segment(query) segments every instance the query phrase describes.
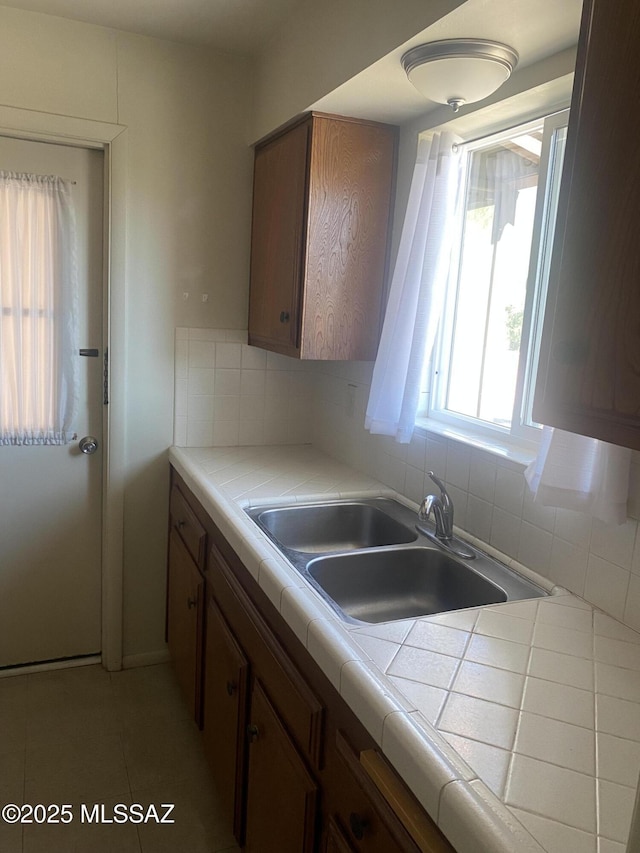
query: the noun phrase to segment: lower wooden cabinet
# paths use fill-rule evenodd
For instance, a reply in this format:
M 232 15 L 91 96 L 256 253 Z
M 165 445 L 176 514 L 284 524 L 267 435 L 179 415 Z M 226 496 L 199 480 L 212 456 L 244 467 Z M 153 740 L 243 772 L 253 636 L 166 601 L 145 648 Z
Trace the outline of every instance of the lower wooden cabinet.
M 248 715 L 249 663 L 211 595 L 207 601 L 203 690 L 203 746 L 220 800 L 221 806 L 238 842 L 242 844 L 244 828 L 245 750 Z
M 202 635 L 204 590 L 204 581 L 188 550 L 176 529 L 172 528 L 170 532 L 167 588 L 167 637 L 170 654 L 178 681 L 188 707 L 195 720 L 200 723 L 200 708 Z
M 269 700 L 260 682 L 256 680 L 252 688 L 250 719 L 248 729 L 249 753 L 247 778 L 246 851 L 250 853 L 312 853 L 316 848 L 316 820 L 319 789 Z
M 203 744 L 221 804 L 240 847 L 248 853 L 455 853 L 449 844 L 382 755 L 371 738 L 272 605 L 206 513 L 174 471 L 172 478 L 188 503 L 189 549 L 173 522 L 170 529 L 167 613 L 169 648 L 185 698 L 201 726 Z M 200 524 L 207 534 L 208 554 L 202 575 L 195 561 L 202 538 L 191 534 Z

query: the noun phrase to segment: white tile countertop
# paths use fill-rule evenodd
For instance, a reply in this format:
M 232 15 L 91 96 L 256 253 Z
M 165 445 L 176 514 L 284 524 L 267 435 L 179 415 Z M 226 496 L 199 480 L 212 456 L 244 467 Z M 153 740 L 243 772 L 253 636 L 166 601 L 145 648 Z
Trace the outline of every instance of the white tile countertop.
M 528 575 L 553 594 L 546 598 L 495 605 L 365 627 L 346 625 L 285 559 L 243 511 L 250 505 L 388 495 L 412 505 L 378 482 L 330 458 L 310 446 L 171 448 L 170 460 L 293 630 L 459 853 L 625 853 L 640 768 L 640 635 L 540 576 Z M 502 561 L 528 572 L 504 556 Z

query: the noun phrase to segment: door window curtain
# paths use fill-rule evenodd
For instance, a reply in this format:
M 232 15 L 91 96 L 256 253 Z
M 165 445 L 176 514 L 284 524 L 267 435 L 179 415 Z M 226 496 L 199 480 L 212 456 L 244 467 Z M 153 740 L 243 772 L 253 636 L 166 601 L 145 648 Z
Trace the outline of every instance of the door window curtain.
M 61 445 L 69 441 L 77 403 L 77 285 L 75 223 L 70 182 L 54 176 L 43 176 L 0 171 L 0 445 Z
M 372 433 L 394 436 L 398 443 L 409 443 L 413 431 L 419 402 L 424 364 L 433 347 L 443 303 L 448 271 L 451 243 L 452 221 L 459 181 L 459 156 L 454 147 L 457 138 L 448 133 L 435 133 L 431 139 L 420 138 L 410 192 L 374 371 L 364 426 Z
M 588 437 L 545 426 L 538 455 L 525 471 L 525 477 L 534 496 L 534 501 L 546 506 L 570 509 L 588 514 L 608 524 L 623 524 L 627 518 L 627 503 L 631 454 L 629 449 L 607 443 Z

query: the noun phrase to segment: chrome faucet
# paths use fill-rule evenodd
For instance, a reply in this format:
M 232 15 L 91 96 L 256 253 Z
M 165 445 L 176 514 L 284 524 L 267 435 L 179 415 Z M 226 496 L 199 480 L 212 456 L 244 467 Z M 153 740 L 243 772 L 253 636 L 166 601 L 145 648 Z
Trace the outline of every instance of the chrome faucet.
M 454 509 L 453 504 L 444 484 L 431 470 L 428 475 L 440 490 L 440 495 L 430 494 L 425 497 L 420 506 L 418 514 L 421 521 L 427 521 L 432 512 L 435 520 L 435 535 L 437 539 L 449 543 L 453 537 L 453 525 Z
M 419 531 L 435 541 L 448 550 L 460 557 L 467 559 L 474 559 L 477 555 L 467 544 L 453 535 L 453 526 L 454 510 L 453 503 L 442 481 L 432 472 L 428 472 L 430 478 L 440 489 L 440 495 L 429 494 L 425 497 L 418 510 L 419 522 L 415 525 Z M 424 526 L 421 522 L 427 522 L 432 512 L 435 520 L 435 531 Z

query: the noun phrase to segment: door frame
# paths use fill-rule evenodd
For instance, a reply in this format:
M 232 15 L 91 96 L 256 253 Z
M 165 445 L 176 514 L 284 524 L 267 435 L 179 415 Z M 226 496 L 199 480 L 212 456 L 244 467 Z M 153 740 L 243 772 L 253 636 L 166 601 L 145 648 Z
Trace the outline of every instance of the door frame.
M 0 134 L 21 139 L 70 145 L 101 150 L 104 155 L 103 308 L 103 346 L 109 349 L 109 404 L 103 407 L 103 467 L 101 599 L 102 664 L 109 671 L 122 669 L 123 649 L 123 569 L 125 454 L 125 350 L 126 184 L 127 128 L 122 125 L 4 106 L 0 106 Z

